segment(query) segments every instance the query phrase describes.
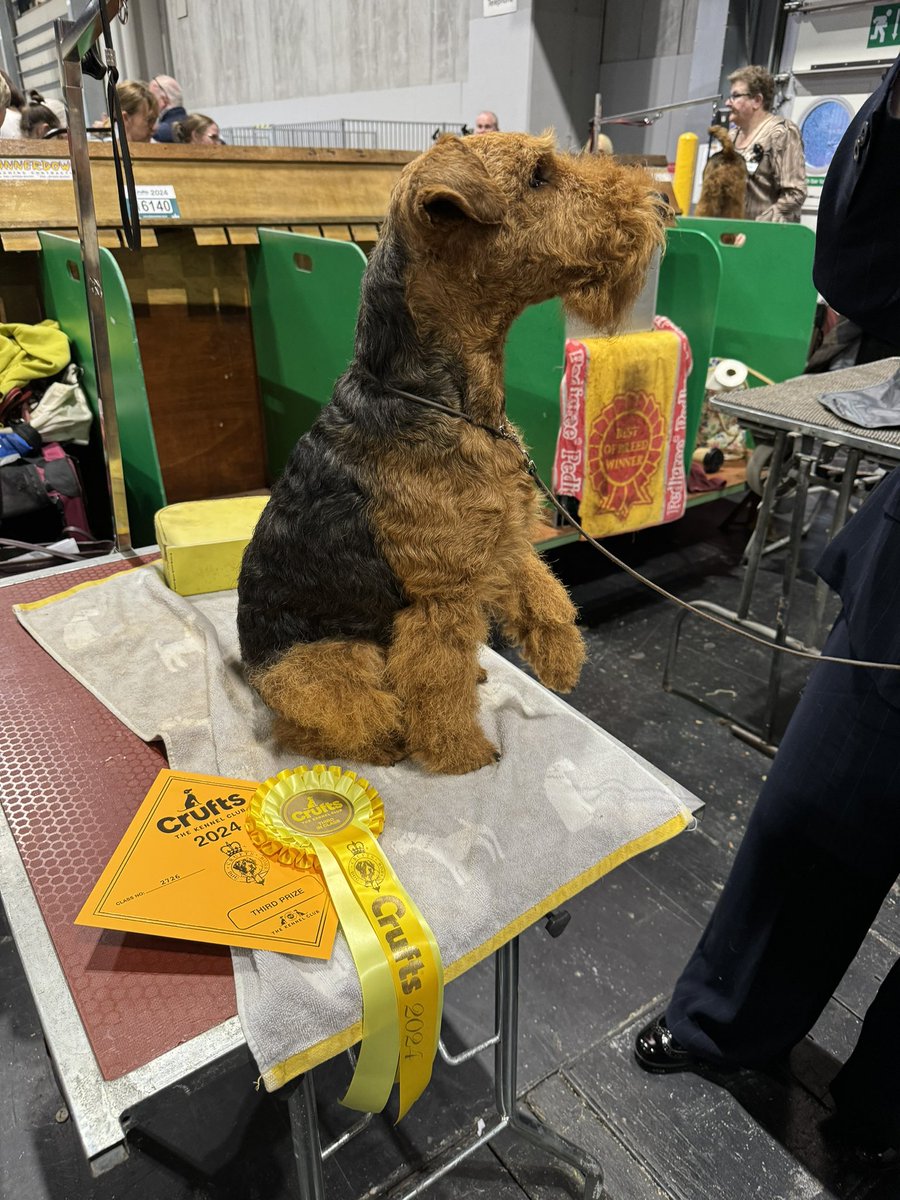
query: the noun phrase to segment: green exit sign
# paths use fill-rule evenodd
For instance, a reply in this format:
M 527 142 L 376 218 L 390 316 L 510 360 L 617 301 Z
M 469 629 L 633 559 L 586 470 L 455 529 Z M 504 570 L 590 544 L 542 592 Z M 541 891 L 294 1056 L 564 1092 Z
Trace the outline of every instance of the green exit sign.
M 900 2 L 887 5 L 877 5 L 873 7 L 872 16 L 867 44 L 868 48 L 873 48 L 900 45 Z

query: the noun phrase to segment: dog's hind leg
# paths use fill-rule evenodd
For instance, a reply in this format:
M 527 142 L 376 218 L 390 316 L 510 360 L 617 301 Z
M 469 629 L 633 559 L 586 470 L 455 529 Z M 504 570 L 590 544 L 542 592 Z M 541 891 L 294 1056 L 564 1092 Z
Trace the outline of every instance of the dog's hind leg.
M 395 616 L 393 637 L 387 660 L 387 673 L 391 688 L 403 702 L 407 747 L 410 753 L 430 771 L 448 774 L 464 774 L 496 761 L 500 755 L 479 726 L 477 688 L 480 672 L 477 651 L 487 634 L 487 624 L 479 606 L 460 602 L 442 603 L 426 600 L 413 603 Z
M 325 641 L 292 646 L 272 667 L 251 673 L 251 681 L 265 703 L 278 715 L 274 728 L 277 740 L 287 748 L 307 758 L 325 762 L 337 758 L 388 766 L 405 756 L 400 729 L 402 704 L 385 686 L 385 650 L 371 642 Z

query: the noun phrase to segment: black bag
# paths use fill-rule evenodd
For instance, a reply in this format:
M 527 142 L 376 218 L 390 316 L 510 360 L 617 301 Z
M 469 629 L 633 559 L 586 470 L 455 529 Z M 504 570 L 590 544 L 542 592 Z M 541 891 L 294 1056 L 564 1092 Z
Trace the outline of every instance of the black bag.
M 32 570 L 61 561 L 75 561 L 112 550 L 112 542 L 98 542 L 90 531 L 77 464 L 58 443 L 46 443 L 39 451 L 0 466 L 0 575 L 20 570 Z M 29 551 L 45 550 L 46 544 L 72 537 L 79 543 L 78 553 L 74 555 L 57 552 L 42 555 L 40 560 L 15 563 L 8 560 Z
M 873 336 L 900 346 L 900 228 L 897 223 L 900 206 L 900 118 L 890 117 L 887 104 L 894 82 L 900 89 L 900 61 L 898 57 L 875 92 L 854 117 L 837 148 L 826 175 L 819 204 L 813 274 L 815 284 L 830 306 Z
M 0 466 L 0 535 L 34 541 L 55 538 L 66 525 L 88 530 L 88 523 L 80 478 L 75 464 L 58 443 L 46 443 L 39 451 Z

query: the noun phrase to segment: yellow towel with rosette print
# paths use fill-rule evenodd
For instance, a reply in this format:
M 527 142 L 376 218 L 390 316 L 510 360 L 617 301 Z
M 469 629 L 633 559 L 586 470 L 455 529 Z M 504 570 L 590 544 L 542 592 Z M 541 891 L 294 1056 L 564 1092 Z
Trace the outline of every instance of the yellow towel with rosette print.
M 592 537 L 607 537 L 655 525 L 672 518 L 667 515 L 671 481 L 679 474 L 683 490 L 683 467 L 673 449 L 681 341 L 675 332 L 656 330 L 608 338 L 584 339 L 588 357 L 585 409 L 585 468 L 580 510 L 581 524 Z

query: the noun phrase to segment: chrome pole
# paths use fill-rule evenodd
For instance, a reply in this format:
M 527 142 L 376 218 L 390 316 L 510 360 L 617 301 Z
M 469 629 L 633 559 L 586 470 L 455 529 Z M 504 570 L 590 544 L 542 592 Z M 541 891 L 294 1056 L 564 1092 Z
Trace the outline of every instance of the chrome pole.
M 598 117 L 597 125 L 626 122 L 632 119 L 643 119 L 645 123 L 651 124 L 665 112 L 695 106 L 717 102 L 721 99 L 721 95 L 713 95 L 665 104 L 657 105 L 625 113 Z
M 68 116 L 68 140 L 75 195 L 75 202 L 93 357 L 97 384 L 100 426 L 112 513 L 116 548 L 125 554 L 132 550 L 117 416 L 101 265 L 84 110 L 81 59 L 99 35 L 101 27 L 99 4 L 95 0 L 76 22 L 60 17 L 55 22 L 59 70 Z M 112 19 L 120 7 L 121 0 L 104 0 L 106 11 Z

